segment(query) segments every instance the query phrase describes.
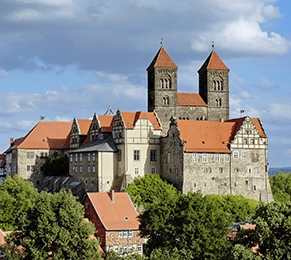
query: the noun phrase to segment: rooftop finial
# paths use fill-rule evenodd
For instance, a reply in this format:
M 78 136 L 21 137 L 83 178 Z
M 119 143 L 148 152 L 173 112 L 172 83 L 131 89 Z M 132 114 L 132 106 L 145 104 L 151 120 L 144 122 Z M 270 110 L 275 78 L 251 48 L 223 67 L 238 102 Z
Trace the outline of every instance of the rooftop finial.
M 214 51 L 214 45 L 215 47 L 214 42 L 214 41 L 212 41 L 212 48 Z
M 160 43 L 162 47 L 163 45 L 163 38 L 161 38 L 161 42 Z

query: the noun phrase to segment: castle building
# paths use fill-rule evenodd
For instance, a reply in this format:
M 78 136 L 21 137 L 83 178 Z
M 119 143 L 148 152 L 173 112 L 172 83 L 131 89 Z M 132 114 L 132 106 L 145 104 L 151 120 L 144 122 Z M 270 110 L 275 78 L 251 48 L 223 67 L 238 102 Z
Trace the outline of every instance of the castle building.
M 199 70 L 199 93 L 177 93 L 177 70 L 178 68 L 166 52 L 162 46 L 147 69 L 148 77 L 148 112 L 155 111 L 160 119 L 164 133 L 166 134 L 169 126 L 169 121 L 172 116 L 178 119 L 187 120 L 200 120 L 204 119 L 213 121 L 229 120 L 229 70 L 218 56 L 213 50 Z
M 56 122 L 40 122 L 23 138 L 12 141 L 11 146 L 6 153 L 6 171 L 9 175 L 18 174 L 25 179 L 33 182 L 37 187 L 41 178 L 41 167 L 45 158 L 56 152 L 69 155 L 69 174 L 76 180 L 83 183 L 86 192 L 107 192 L 111 190 L 123 190 L 138 176 L 142 177 L 146 174 L 160 174 L 170 181 L 184 194 L 201 190 L 202 194 L 225 194 L 240 195 L 262 201 L 269 202 L 273 200 L 268 177 L 268 140 L 263 128 L 259 119 L 247 117 L 229 120 L 229 70 L 213 50 L 199 70 L 199 93 L 177 93 L 177 67 L 162 46 L 147 69 L 148 77 L 148 112 L 129 112 L 117 110 L 116 115 L 108 108 L 107 112 L 102 116 L 94 114 L 93 119 L 88 120 L 74 119 L 72 123 Z

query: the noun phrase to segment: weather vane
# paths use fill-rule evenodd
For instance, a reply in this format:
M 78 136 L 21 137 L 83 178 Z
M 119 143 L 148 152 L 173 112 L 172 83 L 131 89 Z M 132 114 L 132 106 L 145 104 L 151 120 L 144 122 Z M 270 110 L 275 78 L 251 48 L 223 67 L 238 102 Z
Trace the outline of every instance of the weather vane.
M 161 42 L 160 43 L 162 47 L 163 45 L 163 38 L 161 38 Z
M 214 41 L 212 41 L 212 47 L 214 51 Z

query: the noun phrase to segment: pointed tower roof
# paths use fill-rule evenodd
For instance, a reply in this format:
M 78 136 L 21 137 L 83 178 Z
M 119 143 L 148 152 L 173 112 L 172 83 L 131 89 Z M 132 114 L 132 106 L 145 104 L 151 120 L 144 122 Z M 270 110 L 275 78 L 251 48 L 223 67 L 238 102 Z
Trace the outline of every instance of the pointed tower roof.
M 178 68 L 167 53 L 164 49 L 165 48 L 161 47 L 151 63 L 147 69 L 147 70 L 151 69 L 155 67 L 170 68 Z
M 226 66 L 216 53 L 214 50 L 213 50 L 208 57 L 202 66 L 199 70 L 198 72 L 200 72 L 202 70 L 225 70 L 229 71 L 228 67 L 226 67 Z

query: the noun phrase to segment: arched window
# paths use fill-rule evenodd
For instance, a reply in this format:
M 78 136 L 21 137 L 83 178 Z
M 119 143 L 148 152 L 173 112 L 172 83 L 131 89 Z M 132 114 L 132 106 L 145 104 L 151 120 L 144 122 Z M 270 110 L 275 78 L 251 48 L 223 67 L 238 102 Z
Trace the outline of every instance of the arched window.
M 168 106 L 169 104 L 169 97 L 165 96 L 167 97 L 163 97 L 163 104 L 164 106 Z
M 160 80 L 161 84 L 161 87 L 163 90 L 164 86 L 164 80 L 162 79 Z
M 166 78 L 164 81 L 165 88 L 168 89 L 168 80 Z
M 221 107 L 222 101 L 221 103 L 221 98 L 217 98 L 216 101 L 216 105 L 217 107 Z
M 215 91 L 219 91 L 223 90 L 223 79 L 221 77 L 217 76 L 215 76 L 215 78 L 213 80 L 213 90 Z
M 160 80 L 160 88 L 163 89 L 171 89 L 171 77 L 168 75 L 163 75 L 161 79 Z

